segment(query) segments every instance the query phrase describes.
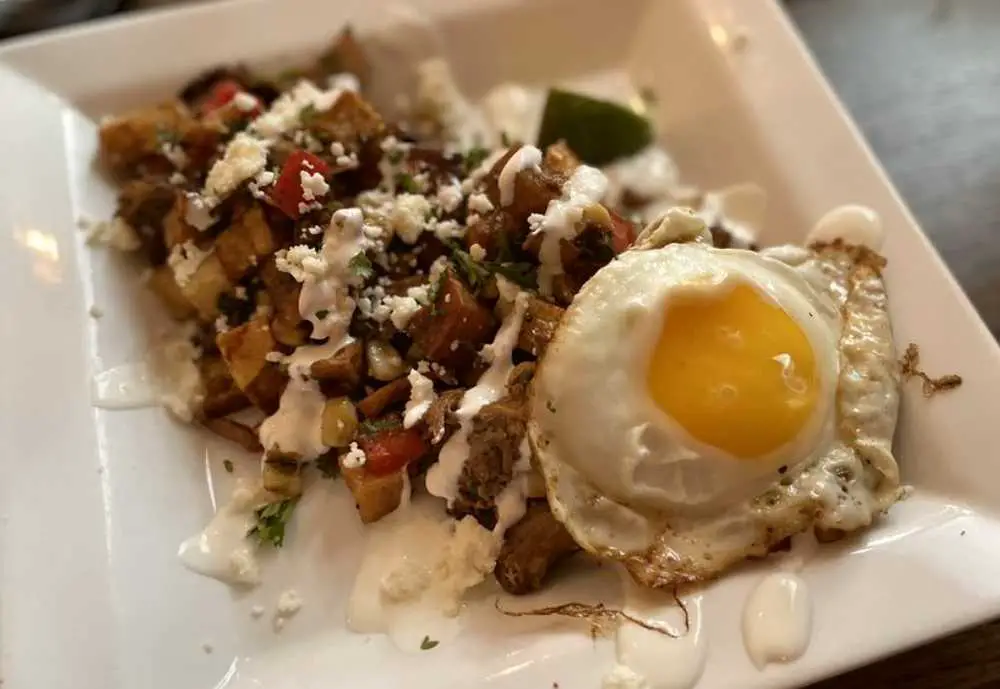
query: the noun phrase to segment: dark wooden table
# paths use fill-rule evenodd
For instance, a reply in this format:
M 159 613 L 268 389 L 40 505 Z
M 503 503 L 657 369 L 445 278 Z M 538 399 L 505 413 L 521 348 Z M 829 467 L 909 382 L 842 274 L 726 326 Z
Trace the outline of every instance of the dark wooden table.
M 1000 0 L 786 0 L 786 6 L 836 90 L 853 115 L 901 193 L 996 337 L 1000 334 Z M 1000 620 L 814 686 L 810 689 L 965 689 L 1000 686 Z

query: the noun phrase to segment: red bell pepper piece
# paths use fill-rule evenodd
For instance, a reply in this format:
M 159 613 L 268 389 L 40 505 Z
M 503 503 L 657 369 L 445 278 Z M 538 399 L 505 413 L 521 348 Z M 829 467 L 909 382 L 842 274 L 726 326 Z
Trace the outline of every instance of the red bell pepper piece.
M 393 428 L 380 431 L 372 435 L 360 438 L 357 443 L 366 455 L 365 472 L 375 476 L 381 476 L 396 472 L 424 456 L 429 450 L 421 432 L 416 429 Z
M 310 174 L 319 173 L 325 177 L 329 176 L 330 170 L 329 166 L 317 156 L 301 149 L 296 149 L 288 157 L 271 192 L 270 197 L 273 204 L 288 216 L 295 219 L 299 218 L 301 214 L 300 205 L 304 202 L 301 172 L 306 172 Z

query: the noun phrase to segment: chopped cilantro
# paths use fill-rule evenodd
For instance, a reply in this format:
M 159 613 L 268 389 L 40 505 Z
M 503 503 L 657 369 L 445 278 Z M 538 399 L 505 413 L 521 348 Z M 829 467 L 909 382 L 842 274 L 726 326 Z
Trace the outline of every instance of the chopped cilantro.
M 508 147 L 512 144 L 509 136 L 507 132 L 503 131 L 501 134 L 501 143 L 503 147 Z
M 414 194 L 420 193 L 420 186 L 411 174 L 403 173 L 397 176 L 397 183 L 404 192 Z
M 339 473 L 339 465 L 335 453 L 329 453 L 320 457 L 315 461 L 315 465 L 324 478 L 335 479 Z
M 247 537 L 256 539 L 260 544 L 269 543 L 277 548 L 282 546 L 284 542 L 286 524 L 294 509 L 298 499 L 293 498 L 267 504 L 255 510 L 256 524 L 248 530 Z
M 317 110 L 314 104 L 308 104 L 301 108 L 299 118 L 303 126 L 309 127 L 312 124 L 317 114 Z
M 393 165 L 397 165 L 402 162 L 405 156 L 405 152 L 401 149 L 395 149 L 388 152 L 387 157 L 388 162 Z
M 358 252 L 352 257 L 348 263 L 348 267 L 354 275 L 364 280 L 371 278 L 374 274 L 374 268 L 371 261 L 364 252 Z
M 425 636 L 421 642 L 420 647 L 421 650 L 431 650 L 439 645 L 439 641 L 430 639 L 429 636 Z
M 233 473 L 234 469 L 233 461 L 227 459 L 223 461 L 223 467 L 227 473 Z
M 371 435 L 384 430 L 390 430 L 401 427 L 400 421 L 396 418 L 390 416 L 378 419 L 370 419 L 361 422 L 359 429 L 362 435 Z
M 474 292 L 478 292 L 488 279 L 489 272 L 484 265 L 477 262 L 456 242 L 451 241 L 446 243 L 450 250 L 452 263 L 465 282 Z
M 478 168 L 489 155 L 489 150 L 483 147 L 473 147 L 464 155 L 464 167 L 467 174 Z
M 528 289 L 533 289 L 537 287 L 537 280 L 536 269 L 532 264 L 525 262 L 486 262 L 484 265 L 489 271 L 502 276 L 521 287 Z

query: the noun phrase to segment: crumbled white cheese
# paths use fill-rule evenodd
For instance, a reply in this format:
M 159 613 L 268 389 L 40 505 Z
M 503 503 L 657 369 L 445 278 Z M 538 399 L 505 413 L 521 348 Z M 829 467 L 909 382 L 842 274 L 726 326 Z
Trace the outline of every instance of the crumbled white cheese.
M 210 256 L 214 249 L 203 250 L 196 246 L 192 239 L 183 243 L 175 245 L 171 250 L 167 258 L 167 263 L 172 270 L 176 283 L 182 288 L 187 285 L 192 277 L 197 271 L 202 262 Z
M 390 308 L 390 320 L 397 329 L 401 330 L 405 329 L 408 324 L 420 309 L 421 305 L 414 297 L 408 296 L 388 296 L 382 301 Z
M 328 193 L 330 188 L 328 184 L 321 173 L 317 172 L 311 173 L 305 170 L 300 170 L 300 179 L 302 191 L 302 198 L 306 201 L 313 201 L 324 196 Z
M 472 259 L 478 262 L 481 262 L 485 260 L 487 255 L 485 250 L 482 246 L 475 242 L 469 249 L 469 254 Z
M 393 230 L 406 244 L 413 244 L 417 242 L 420 235 L 427 226 L 427 220 L 431 211 L 431 205 L 427 198 L 421 195 L 405 193 L 399 195 L 396 199 L 389 218 Z
M 239 185 L 263 171 L 266 163 L 268 148 L 268 143 L 241 131 L 228 143 L 222 158 L 213 165 L 207 176 L 203 195 L 210 208 L 235 190 Z
M 457 209 L 464 198 L 460 184 L 456 181 L 452 181 L 452 183 L 439 187 L 436 196 L 437 201 L 443 210 L 450 213 Z
M 356 469 L 365 465 L 367 458 L 363 450 L 358 446 L 357 442 L 352 442 L 347 453 L 343 457 L 342 463 L 345 468 L 352 469 Z
M 275 139 L 299 125 L 303 108 L 310 106 L 319 111 L 329 110 L 343 92 L 343 89 L 335 87 L 323 92 L 308 80 L 301 80 L 290 90 L 284 93 L 275 100 L 267 111 L 255 119 L 249 126 L 250 131 L 268 139 Z
M 480 214 L 485 214 L 493 210 L 493 205 L 485 193 L 476 193 L 471 195 L 468 200 L 468 207 L 470 211 Z
M 357 156 L 353 153 L 349 155 L 340 155 L 335 158 L 335 163 L 338 167 L 347 168 L 355 168 L 359 166 L 359 162 Z
M 265 356 L 265 361 L 272 363 L 281 363 L 286 359 L 286 355 L 278 351 L 269 351 Z
M 251 618 L 256 619 L 260 618 L 265 613 L 265 609 L 262 605 L 256 604 L 251 607 L 250 614 Z
M 85 242 L 89 245 L 101 244 L 120 251 L 137 251 L 141 246 L 140 238 L 134 229 L 120 217 L 115 217 L 110 221 L 92 222 L 81 220 L 81 224 L 85 223 Z
M 233 98 L 233 103 L 240 112 L 250 112 L 256 109 L 260 105 L 260 101 L 253 95 L 244 91 L 239 91 Z
M 191 226 L 198 230 L 203 231 L 213 225 L 216 219 L 212 214 L 212 204 L 200 195 L 193 193 L 186 194 L 185 215 L 185 221 Z
M 616 663 L 608 673 L 602 678 L 602 689 L 649 689 L 649 684 L 646 679 L 627 666 Z
M 515 182 L 517 175 L 524 170 L 537 169 L 542 161 L 542 152 L 534 146 L 527 145 L 521 147 L 510 156 L 499 174 L 497 182 L 500 195 L 500 206 L 508 206 L 514 201 Z
M 280 632 L 290 618 L 295 616 L 300 610 L 303 604 L 303 600 L 295 589 L 288 589 L 280 594 L 277 603 L 273 624 L 275 632 Z
M 182 172 L 175 171 L 169 176 L 168 181 L 171 185 L 178 186 L 184 185 L 187 181 L 186 177 Z
M 330 152 L 332 156 L 338 157 L 346 154 L 345 148 L 341 142 L 333 142 L 330 146 Z
M 408 380 L 410 384 L 410 398 L 405 407 L 403 424 L 405 428 L 411 428 L 422 419 L 436 398 L 432 380 L 423 375 L 413 368 L 408 375 Z

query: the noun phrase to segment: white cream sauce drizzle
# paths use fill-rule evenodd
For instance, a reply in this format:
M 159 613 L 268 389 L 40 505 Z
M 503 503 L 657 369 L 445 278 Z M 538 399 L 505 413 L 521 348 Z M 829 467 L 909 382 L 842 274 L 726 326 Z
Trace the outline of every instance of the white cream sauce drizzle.
M 260 569 L 256 554 L 256 544 L 246 535 L 255 522 L 254 509 L 267 502 L 266 494 L 259 484 L 241 480 L 237 484 L 228 503 L 221 506 L 207 526 L 199 533 L 184 541 L 179 548 L 178 555 L 185 567 L 200 574 L 234 585 L 254 586 L 260 583 Z
M 426 636 L 439 642 L 450 640 L 459 634 L 463 594 L 470 588 L 482 582 L 492 571 L 500 543 L 469 516 L 458 523 L 444 514 L 438 501 L 423 494 L 409 499 L 410 491 L 407 481 L 399 509 L 368 528 L 365 550 L 348 603 L 347 625 L 353 632 L 386 634 L 401 651 L 419 651 Z
M 884 231 L 880 216 L 870 208 L 858 205 L 844 205 L 832 209 L 820 218 L 807 237 L 806 245 L 816 242 L 828 242 L 838 238 L 851 244 L 862 245 L 878 252 L 884 241 Z
M 313 363 L 331 357 L 353 340 L 348 331 L 356 305 L 349 292 L 349 287 L 356 278 L 350 270 L 350 260 L 368 247 L 369 243 L 364 234 L 364 217 L 360 208 L 348 208 L 336 211 L 325 234 L 321 254 L 326 266 L 322 276 L 308 276 L 302 284 L 299 299 L 299 314 L 312 325 L 312 339 L 317 340 L 327 339 L 327 343 L 300 346 L 288 357 L 289 371 L 305 374 Z M 320 319 L 317 314 L 326 316 Z
M 743 611 L 742 628 L 744 641 L 748 654 L 755 665 L 761 669 L 769 663 L 791 661 L 800 657 L 806 650 L 811 635 L 812 617 L 812 605 L 807 586 L 799 576 L 790 572 L 776 572 L 766 576 L 755 588 L 748 598 Z
M 768 663 L 789 662 L 801 657 L 807 648 L 811 637 L 812 617 L 812 604 L 807 585 L 798 574 L 816 551 L 819 546 L 812 530 L 805 533 L 793 536 L 790 550 L 777 558 L 779 571 L 766 575 L 750 593 L 744 607 L 742 619 L 742 629 L 744 645 L 751 660 L 759 669 L 763 669 Z
M 702 625 L 702 593 L 698 592 L 682 598 L 688 612 L 689 626 L 685 629 L 683 609 L 677 606 L 670 592 L 649 589 L 638 585 L 623 570 L 622 577 L 625 594 L 624 611 L 638 619 L 669 628 L 678 637 L 674 638 L 644 628 L 626 621 L 616 631 L 615 646 L 617 664 L 605 678 L 604 687 L 620 686 L 620 677 L 627 674 L 637 686 L 644 686 L 650 689 L 690 689 L 695 686 L 703 673 L 707 656 L 707 642 Z
M 92 398 L 94 406 L 107 409 L 128 409 L 155 406 L 158 402 L 158 392 L 148 365 L 143 362 L 120 365 L 100 372 L 94 375 L 92 381 Z
M 279 450 L 284 453 L 298 456 L 301 461 L 309 461 L 321 455 L 329 449 L 322 441 L 322 418 L 326 400 L 316 381 L 292 374 L 280 399 L 278 411 L 264 420 L 259 429 L 260 442 L 266 450 Z
M 484 355 L 488 352 L 491 359 L 490 367 L 481 377 L 475 386 L 467 390 L 455 414 L 460 420 L 460 426 L 441 449 L 438 462 L 429 469 L 426 478 L 426 486 L 429 494 L 446 499 L 450 505 L 455 499 L 459 477 L 470 452 L 468 440 L 474 417 L 485 406 L 500 399 L 506 393 L 506 380 L 513 367 L 511 356 L 519 334 L 527 305 L 527 294 L 519 292 L 514 299 L 514 307 L 504 320 L 492 344 L 484 348 Z
M 494 536 L 498 539 L 502 539 L 509 528 L 521 520 L 526 512 L 526 500 L 530 491 L 530 478 L 532 473 L 530 444 L 526 435 L 522 440 L 519 449 L 519 457 L 513 468 L 513 474 L 510 481 L 496 498 L 497 522 L 493 530 Z
M 541 233 L 543 237 L 539 255 L 540 264 L 538 278 L 540 292 L 544 295 L 551 295 L 554 278 L 563 273 L 561 258 L 561 240 L 572 239 L 576 234 L 585 208 L 591 204 L 600 202 L 604 197 L 608 186 L 607 178 L 600 170 L 586 165 L 580 165 L 564 186 L 561 198 L 550 201 L 544 215 L 532 214 L 529 218 L 533 234 Z
M 508 206 L 513 203 L 515 190 L 516 175 L 522 171 L 538 167 L 542 161 L 542 152 L 537 148 L 530 145 L 524 145 L 512 154 L 505 164 L 498 176 L 498 185 L 501 206 Z

